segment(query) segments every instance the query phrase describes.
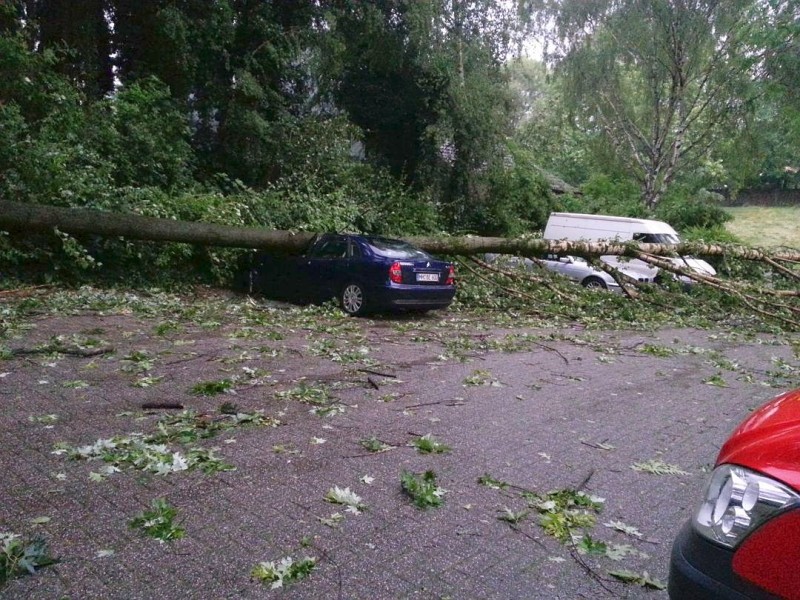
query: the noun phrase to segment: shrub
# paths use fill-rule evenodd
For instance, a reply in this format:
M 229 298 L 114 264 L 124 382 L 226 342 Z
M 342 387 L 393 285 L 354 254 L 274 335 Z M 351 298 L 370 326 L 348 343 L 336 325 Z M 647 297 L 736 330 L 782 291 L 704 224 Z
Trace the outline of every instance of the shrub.
M 531 153 L 512 144 L 508 149 L 510 166 L 506 164 L 499 164 L 489 171 L 481 187 L 484 192 L 476 192 L 470 204 L 463 210 L 461 227 L 467 231 L 481 235 L 514 237 L 534 231 L 542 228 L 546 222 L 553 204 L 548 182 L 533 160 Z
M 689 227 L 681 230 L 681 238 L 685 241 L 702 241 L 710 243 L 724 243 L 739 244 L 743 242 L 722 225 L 718 225 L 713 227 Z
M 582 187 L 583 196 L 568 196 L 560 199 L 558 210 L 596 214 L 606 214 L 618 216 L 637 217 L 646 217 L 646 211 L 641 199 L 639 186 L 633 180 L 611 178 L 605 175 L 593 175 Z
M 681 189 L 675 189 L 667 196 L 657 208 L 656 213 L 657 218 L 667 222 L 680 232 L 692 227 L 710 229 L 720 227 L 732 218 L 720 205 L 721 196 L 704 190 L 693 193 L 688 193 Z

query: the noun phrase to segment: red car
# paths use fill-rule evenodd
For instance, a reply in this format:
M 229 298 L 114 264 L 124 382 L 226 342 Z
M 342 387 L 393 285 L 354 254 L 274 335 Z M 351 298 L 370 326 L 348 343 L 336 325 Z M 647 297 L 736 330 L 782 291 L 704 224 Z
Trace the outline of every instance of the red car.
M 673 545 L 669 581 L 669 594 L 671 599 L 800 599 L 800 389 L 779 396 L 751 414 L 733 433 L 721 449 L 701 504 L 691 521 L 684 526 Z

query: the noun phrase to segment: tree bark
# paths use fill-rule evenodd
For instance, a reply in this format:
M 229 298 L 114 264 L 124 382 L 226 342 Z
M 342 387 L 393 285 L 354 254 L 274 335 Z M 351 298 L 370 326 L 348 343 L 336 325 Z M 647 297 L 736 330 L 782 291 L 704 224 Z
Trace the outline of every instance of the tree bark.
M 0 200 L 0 229 L 18 233 L 41 232 L 51 232 L 56 228 L 63 232 L 76 235 L 96 235 L 114 237 L 118 236 L 139 240 L 188 243 L 201 245 L 300 251 L 306 247 L 315 234 L 306 232 L 277 231 L 248 227 L 235 227 L 209 223 L 180 221 L 176 220 L 79 208 L 65 208 Z
M 315 234 L 308 232 L 296 232 L 183 221 L 78 208 L 65 208 L 0 200 L 0 230 L 19 233 L 51 232 L 55 229 L 74 235 L 96 235 L 162 242 L 175 242 L 211 246 L 235 247 L 290 252 L 300 252 L 307 247 Z M 456 255 L 477 255 L 490 252 L 535 257 L 548 253 L 582 256 L 588 258 L 605 255 L 624 255 L 636 258 L 639 252 L 659 256 L 682 255 L 705 256 L 726 256 L 757 261 L 776 260 L 800 262 L 800 251 L 784 251 L 768 253 L 751 247 L 694 243 L 674 245 L 594 242 L 554 241 L 527 238 L 463 237 L 410 237 L 404 238 L 414 245 L 432 253 Z

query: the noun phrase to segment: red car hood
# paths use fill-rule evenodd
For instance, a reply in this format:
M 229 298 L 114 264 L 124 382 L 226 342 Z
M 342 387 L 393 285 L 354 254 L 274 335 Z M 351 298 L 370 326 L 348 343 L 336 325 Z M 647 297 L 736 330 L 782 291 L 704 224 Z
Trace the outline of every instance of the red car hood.
M 781 395 L 756 410 L 737 428 L 723 446 L 717 459 L 717 464 L 730 463 L 737 464 L 768 475 L 800 491 L 800 389 Z

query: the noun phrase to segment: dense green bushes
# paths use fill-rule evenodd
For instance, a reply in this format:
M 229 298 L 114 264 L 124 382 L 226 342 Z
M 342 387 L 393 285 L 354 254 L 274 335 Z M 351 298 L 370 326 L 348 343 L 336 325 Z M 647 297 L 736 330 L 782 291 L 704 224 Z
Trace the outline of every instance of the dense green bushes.
M 132 213 L 172 219 L 280 229 L 413 235 L 441 232 L 512 236 L 540 231 L 552 210 L 645 216 L 639 186 L 591 157 L 591 134 L 579 132 L 567 115 L 547 110 L 555 96 L 541 96 L 524 135 L 513 136 L 515 113 L 507 82 L 506 37 L 486 37 L 479 4 L 471 9 L 474 28 L 454 46 L 441 40 L 442 28 L 429 25 L 442 17 L 438 3 L 405 3 L 407 13 L 374 3 L 348 5 L 323 15 L 321 3 L 256 3 L 247 6 L 222 1 L 207 15 L 181 5 L 162 10 L 134 3 L 117 16 L 108 38 L 94 39 L 74 23 L 49 23 L 73 30 L 74 49 L 44 38 L 34 19 L 59 21 L 51 14 L 20 16 L 17 2 L 0 6 L 0 199 Z M 54 277 L 67 282 L 101 279 L 141 284 L 192 281 L 222 282 L 229 278 L 237 251 L 54 234 L 50 235 L 0 235 L 0 276 L 37 280 Z M 656 215 L 680 229 L 718 227 L 726 216 L 713 201 L 680 188 L 664 200 Z M 581 195 L 554 196 L 543 167 L 584 182 Z M 84 52 L 97 41 L 116 51 L 93 66 Z M 109 66 L 117 67 L 102 90 L 90 70 Z
M 721 206 L 718 195 L 702 190 L 693 193 L 688 187 L 675 186 L 659 205 L 653 214 L 648 213 L 641 202 L 639 189 L 633 181 L 622 179 L 613 179 L 604 175 L 594 175 L 582 188 L 582 193 L 579 197 L 570 195 L 560 198 L 556 205 L 557 209 L 563 211 L 657 219 L 668 223 L 689 239 L 704 239 L 708 241 L 734 241 L 724 228 L 724 223 L 732 218 Z

